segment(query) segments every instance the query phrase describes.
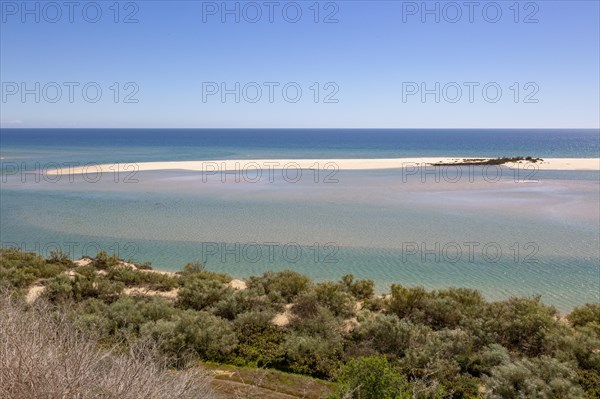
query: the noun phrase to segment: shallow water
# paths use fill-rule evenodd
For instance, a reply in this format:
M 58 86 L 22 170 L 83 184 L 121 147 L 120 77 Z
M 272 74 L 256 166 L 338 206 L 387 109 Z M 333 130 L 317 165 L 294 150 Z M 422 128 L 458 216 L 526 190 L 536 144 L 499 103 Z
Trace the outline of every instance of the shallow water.
M 336 279 L 347 273 L 376 281 L 378 290 L 384 291 L 393 283 L 439 288 L 450 286 L 465 286 L 479 289 L 489 298 L 497 299 L 512 295 L 542 295 L 543 300 L 565 311 L 584 302 L 599 301 L 599 172 L 561 172 L 539 171 L 533 176 L 538 182 L 515 180 L 514 171 L 499 167 L 503 177 L 493 182 L 483 177 L 483 167 L 473 168 L 472 178 L 450 174 L 442 176 L 416 174 L 409 176 L 401 170 L 337 172 L 334 183 L 325 183 L 306 170 L 306 177 L 293 184 L 283 179 L 235 182 L 235 176 L 204 176 L 199 172 L 179 171 L 141 172 L 136 174 L 137 183 L 117 183 L 108 178 L 94 183 L 62 180 L 56 183 L 30 180 L 24 184 L 18 176 L 9 176 L 2 185 L 0 207 L 3 246 L 18 246 L 45 254 L 56 246 L 66 249 L 76 257 L 95 254 L 99 248 L 139 261 L 152 261 L 156 268 L 178 271 L 187 261 L 198 260 L 207 262 L 209 268 L 242 277 L 276 269 L 291 268 L 319 279 Z

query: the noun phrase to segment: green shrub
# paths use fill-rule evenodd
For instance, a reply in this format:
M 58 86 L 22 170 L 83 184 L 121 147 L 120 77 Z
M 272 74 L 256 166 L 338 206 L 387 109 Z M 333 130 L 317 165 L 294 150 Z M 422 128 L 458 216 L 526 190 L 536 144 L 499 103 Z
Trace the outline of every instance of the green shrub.
M 58 253 L 53 252 L 55 257 L 45 260 L 41 257 L 33 253 L 29 253 L 14 249 L 0 249 L 0 279 L 6 286 L 21 289 L 26 288 L 37 280 L 55 277 L 64 272 L 71 263 L 68 259 L 64 260 L 59 257 Z
M 106 308 L 105 315 L 111 322 L 113 325 L 113 332 L 124 329 L 139 330 L 139 328 L 146 320 L 142 312 L 141 305 L 140 307 L 135 298 L 123 296 L 111 304 Z
M 315 287 L 316 298 L 319 304 L 330 310 L 334 316 L 338 317 L 347 318 L 353 316 L 356 299 L 350 294 L 341 290 L 338 284 L 327 282 L 320 282 Z
M 59 250 L 52 250 L 51 249 L 49 258 L 45 261 L 48 263 L 55 264 L 67 267 L 71 267 L 75 266 L 73 262 L 71 260 L 68 254 L 61 249 L 57 249 Z
M 312 283 L 309 278 L 291 270 L 286 270 L 278 272 L 268 272 L 259 277 L 252 276 L 248 280 L 248 287 L 262 289 L 268 296 L 274 300 L 280 298 L 287 303 L 291 303 L 300 294 L 306 291 L 311 287 Z
M 310 291 L 304 292 L 297 297 L 291 310 L 294 315 L 299 318 L 304 319 L 315 317 L 318 313 L 321 307 L 316 293 L 313 289 Z
M 575 327 L 581 327 L 593 323 L 600 326 L 600 304 L 594 303 L 596 304 L 587 304 L 583 306 L 575 308 L 567 317 L 570 323 Z
M 482 327 L 484 331 L 489 333 L 492 340 L 511 350 L 517 351 L 528 356 L 538 356 L 544 353 L 547 342 L 547 337 L 554 331 L 561 328 L 556 319 L 557 313 L 555 309 L 543 305 L 538 298 L 534 299 L 524 298 L 510 298 L 509 300 L 491 303 L 487 308 L 483 317 L 485 321 Z
M 374 356 L 350 360 L 347 364 L 342 367 L 337 375 L 337 379 L 340 385 L 337 393 L 333 398 L 348 399 L 411 399 L 412 395 L 410 387 L 405 378 L 392 367 L 384 356 Z
M 549 399 L 584 399 L 583 391 L 577 383 L 577 376 L 573 369 L 568 365 L 551 358 L 544 356 L 539 358 L 523 359 L 509 364 L 498 366 L 492 369 L 491 376 L 486 379 L 487 387 L 486 398 L 493 399 L 536 399 L 540 398 Z
M 54 303 L 63 303 L 69 300 L 73 299 L 73 290 L 72 283 L 69 277 L 65 275 L 59 275 L 52 279 L 47 285 L 42 295 L 44 297 L 50 301 Z
M 177 312 L 172 303 L 162 298 L 158 297 L 153 297 L 146 299 L 139 303 L 144 320 L 156 321 L 162 319 L 169 319 Z
M 297 373 L 310 375 L 321 378 L 327 378 L 332 376 L 339 365 L 343 349 L 343 343 L 341 337 L 330 337 L 328 340 L 318 336 L 312 336 L 301 334 L 293 333 L 287 335 L 285 341 L 281 346 L 281 351 L 284 362 L 284 366 L 287 370 Z
M 199 312 L 191 310 L 187 310 L 178 313 L 168 320 L 159 320 L 146 323 L 142 326 L 141 332 L 142 336 L 148 336 L 153 338 L 170 358 L 177 364 L 191 352 L 205 360 L 217 361 L 222 360 L 237 347 L 238 340 L 231 326 L 227 321 L 206 312 Z
M 271 303 L 264 295 L 260 295 L 256 290 L 250 289 L 233 291 L 232 295 L 226 295 L 209 309 L 216 315 L 231 320 L 235 319 L 240 314 L 247 312 L 271 312 L 280 311 L 282 307 Z
M 470 372 L 479 376 L 490 373 L 492 368 L 498 366 L 508 364 L 510 361 L 510 355 L 506 348 L 498 344 L 491 344 L 475 355 L 473 359 L 473 363 L 470 368 Z
M 280 344 L 285 340 L 285 333 L 271 323 L 274 313 L 262 311 L 251 311 L 249 312 L 240 314 L 233 322 L 233 328 L 238 338 L 239 342 L 238 346 L 234 352 L 235 356 L 232 360 L 232 363 L 241 365 L 259 367 L 272 367 L 278 360 Z
M 596 399 L 600 398 L 600 373 L 589 370 L 577 370 L 577 381 L 584 391 L 584 397 L 587 399 Z
M 124 285 L 119 282 L 115 282 L 95 274 L 88 276 L 77 273 L 72 277 L 61 274 L 47 281 L 47 286 L 44 292 L 43 296 L 54 303 L 64 302 L 68 300 L 80 301 L 87 298 L 97 298 L 107 302 L 111 302 L 117 299 L 124 289 Z
M 221 301 L 227 300 L 227 298 L 232 297 L 234 293 L 232 287 L 224 286 L 221 282 L 214 280 L 206 280 L 196 277 L 191 277 L 186 279 L 183 287 L 179 290 L 177 302 L 180 307 L 187 309 L 203 310 L 203 309 L 211 307 Z
M 347 292 L 354 296 L 358 300 L 363 301 L 374 297 L 374 280 L 359 280 L 355 281 L 352 274 L 343 276 L 340 282 Z
M 403 357 L 410 344 L 411 335 L 415 329 L 413 324 L 404 320 L 401 321 L 396 315 L 388 315 L 376 314 L 362 322 L 360 326 L 355 332 L 356 340 L 362 343 L 367 347 L 381 354 L 393 355 L 399 357 Z
M 37 276 L 31 271 L 22 269 L 12 268 L 5 268 L 0 265 L 0 281 L 7 284 L 7 288 L 15 288 L 19 289 L 26 288 L 37 280 Z
M 441 298 L 437 298 L 434 292 L 428 292 L 422 287 L 404 287 L 400 285 L 392 285 L 391 290 L 391 294 L 388 300 L 387 307 L 388 312 L 395 314 L 401 319 L 406 318 L 417 324 L 425 324 L 433 328 L 439 329 L 447 325 L 456 326 L 460 320 L 460 316 L 459 311 L 451 300 Z
M 144 287 L 152 290 L 161 291 L 169 291 L 180 286 L 180 277 L 164 274 L 151 272 L 147 272 L 120 267 L 113 267 L 107 270 L 109 271 L 107 277 L 111 280 L 122 282 L 125 286 L 134 287 Z
M 222 283 L 227 283 L 231 281 L 232 277 L 225 273 L 218 273 L 205 270 L 205 265 L 197 261 L 186 264 L 180 274 L 187 279 L 188 277 L 192 277 L 209 280 L 214 280 L 219 281 Z
M 75 300 L 79 300 L 87 298 L 97 298 L 109 302 L 116 300 L 123 291 L 125 287 L 123 283 L 112 281 L 106 278 L 95 274 L 90 276 L 82 275 L 77 273 L 71 282 L 73 293 L 73 297 Z
M 93 260 L 91 264 L 94 267 L 98 269 L 105 270 L 111 267 L 116 266 L 119 262 L 119 258 L 114 255 L 109 256 L 105 251 L 100 251 Z
M 315 313 L 309 317 L 292 317 L 287 328 L 297 333 L 304 335 L 317 336 L 325 340 L 332 339 L 341 339 L 342 333 L 342 326 L 339 322 L 328 309 L 321 306 L 318 306 Z
M 473 344 L 472 337 L 466 332 L 461 329 L 428 331 L 419 326 L 410 334 L 411 340 L 405 356 L 400 361 L 403 370 L 410 373 L 414 378 L 423 380 L 434 379 L 438 381 L 444 386 L 450 388 L 455 380 L 460 377 L 460 373 L 471 367 L 472 348 Z

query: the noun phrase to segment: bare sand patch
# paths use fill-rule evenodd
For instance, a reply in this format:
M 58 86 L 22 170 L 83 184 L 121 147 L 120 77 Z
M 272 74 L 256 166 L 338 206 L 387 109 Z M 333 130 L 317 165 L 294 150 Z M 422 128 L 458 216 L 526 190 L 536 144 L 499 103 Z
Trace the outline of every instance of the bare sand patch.
M 45 289 L 45 286 L 35 285 L 30 287 L 28 292 L 26 296 L 26 301 L 28 304 L 32 304 L 34 302 L 41 296 Z
M 237 279 L 232 279 L 227 285 L 232 288 L 236 290 L 243 290 L 247 289 L 247 285 L 245 281 Z

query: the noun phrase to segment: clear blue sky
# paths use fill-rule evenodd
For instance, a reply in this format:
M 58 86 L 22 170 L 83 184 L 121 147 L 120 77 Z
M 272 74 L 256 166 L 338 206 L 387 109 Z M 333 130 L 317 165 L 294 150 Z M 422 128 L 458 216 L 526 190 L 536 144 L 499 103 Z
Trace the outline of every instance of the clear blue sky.
M 598 1 L 559 1 L 517 2 L 513 1 L 481 2 L 471 11 L 463 2 L 426 2 L 429 8 L 439 7 L 439 23 L 434 14 L 422 14 L 423 2 L 381 1 L 355 1 L 319 2 L 319 23 L 315 23 L 315 1 L 274 2 L 272 24 L 267 2 L 227 1 L 228 9 L 239 7 L 239 24 L 235 14 L 222 15 L 223 2 L 181 1 L 155 1 L 119 2 L 119 16 L 115 15 L 114 1 L 97 1 L 102 13 L 97 23 L 88 22 L 96 18 L 95 5 L 83 0 L 73 11 L 73 23 L 69 22 L 71 10 L 59 0 L 61 16 L 45 2 L 26 2 L 30 10 L 39 9 L 39 15 L 23 13 L 22 2 L 1 1 L 0 76 L 2 82 L 1 127 L 255 127 L 508 128 L 599 127 L 600 13 Z M 94 104 L 83 99 L 82 86 L 92 81 L 102 89 L 102 97 Z M 293 81 L 303 90 L 298 103 L 286 102 L 281 87 Z M 240 102 L 236 104 L 234 95 L 207 94 L 224 83 L 232 90 L 240 82 Z M 432 92 L 423 99 L 419 93 L 409 94 L 423 84 L 433 90 L 439 81 L 440 103 Z M 35 103 L 35 94 L 20 95 L 24 85 L 35 93 L 39 81 L 40 103 Z M 249 85 L 244 97 L 243 86 L 253 81 L 262 87 L 262 95 L 256 103 L 256 86 Z M 125 96 L 137 87 L 139 91 L 133 97 L 138 103 L 124 103 Z M 269 89 L 264 82 L 275 82 L 273 102 L 269 102 Z M 65 82 L 75 82 L 72 103 Z M 471 101 L 465 81 L 476 83 Z M 249 21 L 257 16 L 255 5 L 259 6 L 263 15 L 254 23 Z M 303 13 L 298 22 L 291 23 L 296 17 L 296 3 Z M 56 86 L 62 86 L 62 96 L 55 104 Z M 484 85 L 493 82 L 486 97 L 481 93 Z M 131 13 L 138 23 L 122 23 Z M 339 90 L 330 99 L 338 102 L 324 103 L 327 95 Z M 295 87 L 290 86 L 288 101 L 295 97 Z M 498 101 L 494 101 L 496 87 L 503 91 Z M 115 104 L 115 81 L 121 90 Z M 318 104 L 314 102 L 316 83 L 319 88 Z M 458 98 L 455 83 L 462 87 L 462 97 Z M 90 87 L 88 100 L 95 96 L 95 88 Z M 462 16 L 457 17 L 455 4 L 459 5 Z M 503 14 L 496 20 L 497 4 Z

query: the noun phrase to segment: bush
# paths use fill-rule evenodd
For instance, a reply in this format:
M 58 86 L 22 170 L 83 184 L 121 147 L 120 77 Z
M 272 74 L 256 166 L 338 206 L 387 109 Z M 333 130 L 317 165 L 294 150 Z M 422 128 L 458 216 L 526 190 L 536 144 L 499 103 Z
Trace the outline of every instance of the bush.
M 493 303 L 489 305 L 483 317 L 485 321 L 482 329 L 489 333 L 491 340 L 511 350 L 517 351 L 528 356 L 538 356 L 544 353 L 547 342 L 547 337 L 554 331 L 559 330 L 560 326 L 556 320 L 557 313 L 555 309 L 543 305 L 538 298 L 533 299 L 525 298 L 510 298 L 509 300 Z
M 212 306 L 221 301 L 233 296 L 233 290 L 231 287 L 225 286 L 220 282 L 215 280 L 206 280 L 196 277 L 191 277 L 185 281 L 184 286 L 179 290 L 178 297 L 178 305 L 186 309 L 202 310 Z
M 116 266 L 119 262 L 119 258 L 114 255 L 109 256 L 105 251 L 99 251 L 90 265 L 98 269 L 105 270 L 111 267 Z
M 223 359 L 236 348 L 238 341 L 229 322 L 206 312 L 199 312 L 191 310 L 186 310 L 177 314 L 168 320 L 159 320 L 147 323 L 142 326 L 141 332 L 142 336 L 148 336 L 154 339 L 165 353 L 169 355 L 173 362 L 180 365 L 182 360 L 192 353 L 205 360 L 219 361 Z
M 319 309 L 321 309 L 317 295 L 315 291 L 309 291 L 301 294 L 297 297 L 291 310 L 294 315 L 299 318 L 303 319 L 307 319 L 315 317 L 319 313 Z
M 395 315 L 386 315 L 376 314 L 364 321 L 357 330 L 355 339 L 364 344 L 364 346 L 373 350 L 381 354 L 393 355 L 399 357 L 403 357 L 410 344 L 411 335 L 414 330 L 412 323 L 400 319 Z
M 59 275 L 51 280 L 47 285 L 44 291 L 42 296 L 54 303 L 63 303 L 73 298 L 73 292 L 72 283 L 69 277 L 65 275 Z
M 248 280 L 248 287 L 262 289 L 264 293 L 274 300 L 280 299 L 286 303 L 291 303 L 300 294 L 306 291 L 311 287 L 312 283 L 309 278 L 291 270 L 286 270 L 278 272 L 268 272 L 259 277 L 252 276 Z
M 165 274 L 151 272 L 147 272 L 120 267 L 111 267 L 108 272 L 107 278 L 114 281 L 121 282 L 126 286 L 132 287 L 133 286 L 144 287 L 152 290 L 163 291 L 169 291 L 178 287 L 180 283 L 180 278 L 177 276 L 173 276 Z
M 328 309 L 321 306 L 318 306 L 315 313 L 309 317 L 293 317 L 287 328 L 303 335 L 318 336 L 325 340 L 330 339 L 341 339 L 342 333 L 342 327 L 339 322 Z
M 475 290 L 451 288 L 446 290 L 428 292 L 422 287 L 414 287 L 410 288 L 392 284 L 391 295 L 388 302 L 388 311 L 395 314 L 401 318 L 407 318 L 415 323 L 427 325 L 435 329 L 450 328 L 456 328 L 462 326 L 464 319 L 478 317 L 484 310 L 485 301 L 479 292 Z
M 341 290 L 338 284 L 327 282 L 320 282 L 315 286 L 316 299 L 318 303 L 331 311 L 334 316 L 338 317 L 347 318 L 353 316 L 356 299 L 350 294 Z
M 491 344 L 490 346 L 485 348 L 474 357 L 473 362 L 471 366 L 470 371 L 477 375 L 489 374 L 492 368 L 498 366 L 508 364 L 510 361 L 510 356 L 507 349 L 497 344 Z
M 570 323 L 575 327 L 581 327 L 586 326 L 593 323 L 600 326 L 600 304 L 587 304 L 583 306 L 575 308 L 567 317 Z
M 577 372 L 578 382 L 584 390 L 584 395 L 586 399 L 596 399 L 600 398 L 600 373 L 588 370 L 578 370 Z
M 270 312 L 261 312 L 251 311 L 239 315 L 233 322 L 233 327 L 239 340 L 239 344 L 235 351 L 235 356 L 232 360 L 233 363 L 241 365 L 248 365 L 256 367 L 272 367 L 277 361 L 280 345 L 285 338 L 285 333 L 271 323 L 274 314 Z
M 354 275 L 344 275 L 341 280 L 341 284 L 345 289 L 348 292 L 352 295 L 358 300 L 363 300 L 371 299 L 374 295 L 374 281 L 370 280 L 360 280 L 354 281 Z
M 22 252 L 16 249 L 0 249 L 0 280 L 8 288 L 24 289 L 39 279 L 43 279 L 55 277 L 64 272 L 71 263 L 68 259 L 63 259 L 57 252 L 53 252 L 54 256 L 47 260 L 33 253 Z
M 186 264 L 183 269 L 180 273 L 183 277 L 192 277 L 209 280 L 215 280 L 225 284 L 231 281 L 232 277 L 225 273 L 217 273 L 205 270 L 205 265 L 197 261 Z
M 339 366 L 339 362 L 342 354 L 343 346 L 341 337 L 331 337 L 325 340 L 322 337 L 293 333 L 288 335 L 281 347 L 282 354 L 284 361 L 284 366 L 287 370 L 297 373 L 310 375 L 321 378 L 326 378 L 331 377 Z
M 208 378 L 194 371 L 172 373 L 157 361 L 150 347 L 133 347 L 127 354 L 121 354 L 99 349 L 98 343 L 84 336 L 72 326 L 62 313 L 56 314 L 42 302 L 38 302 L 35 308 L 28 310 L 3 296 L 0 306 L 0 379 L 0 397 L 13 399 L 56 398 L 72 399 L 77 398 L 136 399 L 148 398 L 159 399 L 193 399 L 201 397 L 208 399 L 217 397 L 208 386 Z
M 529 359 L 524 359 L 505 365 L 498 366 L 492 369 L 492 375 L 486 379 L 487 385 L 486 399 L 512 399 L 516 398 L 529 399 L 543 398 L 548 399 L 584 399 L 583 391 L 576 381 L 577 376 L 570 366 L 548 357 Z
M 472 337 L 461 329 L 430 331 L 423 330 L 423 326 L 419 326 L 411 335 L 410 347 L 407 349 L 405 357 L 400 360 L 401 367 L 414 378 L 422 381 L 437 380 L 444 386 L 450 388 L 470 366 L 470 362 L 472 354 Z
M 282 306 L 278 306 L 269 302 L 267 298 L 260 294 L 254 289 L 241 290 L 233 291 L 232 295 L 227 295 L 222 299 L 212 306 L 210 310 L 216 315 L 231 320 L 235 319 L 239 315 L 246 312 L 273 312 L 282 310 Z
M 73 267 L 74 265 L 70 258 L 68 254 L 61 249 L 57 249 L 59 250 L 52 250 L 51 249 L 49 258 L 46 261 L 47 263 L 61 265 L 67 267 Z
M 405 378 L 392 367 L 384 356 L 374 356 L 350 360 L 347 364 L 343 366 L 337 375 L 337 379 L 340 385 L 337 393 L 333 398 L 354 399 L 408 399 L 412 398 L 411 389 Z

